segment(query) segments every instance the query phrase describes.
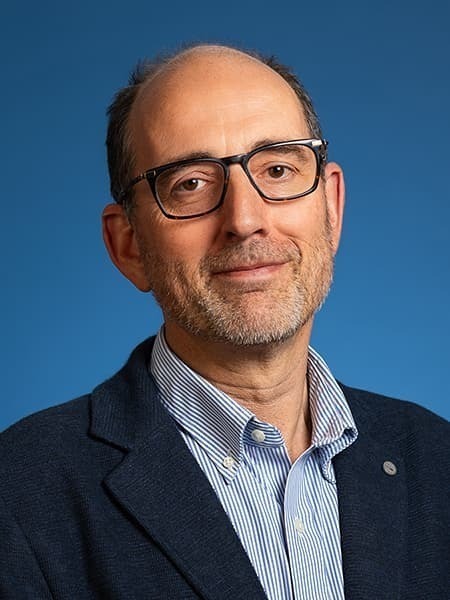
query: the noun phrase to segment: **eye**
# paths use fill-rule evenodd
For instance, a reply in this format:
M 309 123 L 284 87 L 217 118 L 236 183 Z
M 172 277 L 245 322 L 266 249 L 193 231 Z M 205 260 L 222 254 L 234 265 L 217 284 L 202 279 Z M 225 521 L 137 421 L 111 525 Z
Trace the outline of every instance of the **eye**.
M 274 179 L 279 179 L 281 178 L 287 174 L 287 169 L 285 166 L 281 165 L 276 165 L 269 168 L 268 171 L 269 176 Z
M 201 180 L 195 178 L 191 178 L 181 182 L 178 186 L 180 188 L 186 191 L 194 191 L 198 189 L 202 184 Z
M 206 161 L 202 162 L 195 161 L 181 164 L 162 171 L 157 178 L 155 184 L 155 188 L 160 200 L 166 203 L 169 199 L 178 202 L 191 202 L 200 200 L 211 195 L 215 196 L 218 192 L 217 191 L 223 184 L 223 172 L 221 166 L 215 163 Z
M 196 192 L 201 190 L 206 184 L 204 180 L 197 178 L 191 178 L 185 179 L 179 182 L 173 186 L 173 192 Z

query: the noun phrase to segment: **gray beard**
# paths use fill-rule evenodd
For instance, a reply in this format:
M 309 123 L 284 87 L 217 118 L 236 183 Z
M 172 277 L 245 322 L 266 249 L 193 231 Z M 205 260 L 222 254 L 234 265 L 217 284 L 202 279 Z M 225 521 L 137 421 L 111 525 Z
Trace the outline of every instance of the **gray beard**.
M 187 272 L 182 262 L 167 263 L 143 253 L 147 276 L 152 285 L 152 291 L 167 320 L 171 321 L 183 329 L 206 340 L 225 343 L 240 347 L 247 346 L 280 344 L 295 335 L 314 315 L 321 307 L 330 289 L 333 272 L 333 256 L 327 231 L 313 250 L 307 265 L 299 251 L 289 246 L 274 245 L 262 240 L 254 240 L 247 244 L 237 244 L 226 248 L 218 255 L 204 258 L 200 266 L 200 280 Z M 248 261 L 256 261 L 261 258 L 288 260 L 292 273 L 292 285 L 273 290 L 246 291 L 245 286 L 235 289 L 212 282 L 211 273 Z

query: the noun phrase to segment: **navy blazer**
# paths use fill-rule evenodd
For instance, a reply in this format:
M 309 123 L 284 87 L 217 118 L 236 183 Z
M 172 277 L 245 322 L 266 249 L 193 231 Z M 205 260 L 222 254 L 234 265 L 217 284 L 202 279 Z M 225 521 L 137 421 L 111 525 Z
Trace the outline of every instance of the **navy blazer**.
M 147 368 L 153 342 L 152 338 L 139 346 L 119 373 L 95 389 L 92 394 L 26 418 L 0 435 L 0 599 L 5 600 L 159 599 L 262 600 L 266 597 L 244 550 L 212 488 L 157 397 L 157 391 Z M 359 430 L 359 439 L 334 459 L 338 490 L 346 600 L 443 600 L 450 597 L 449 529 L 449 423 L 421 407 L 342 386 Z M 385 460 L 396 464 L 397 472 L 391 476 L 382 469 Z

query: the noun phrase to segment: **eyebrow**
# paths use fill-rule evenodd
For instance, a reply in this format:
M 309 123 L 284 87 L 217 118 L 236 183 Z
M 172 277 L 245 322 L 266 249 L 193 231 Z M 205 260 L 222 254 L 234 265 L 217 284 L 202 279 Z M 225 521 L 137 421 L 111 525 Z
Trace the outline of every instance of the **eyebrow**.
M 159 163 L 162 165 L 169 164 L 176 162 L 188 160 L 206 159 L 215 158 L 227 158 L 225 157 L 219 157 L 207 151 L 194 151 L 189 153 L 177 155 L 169 156 L 169 158 L 163 162 Z M 265 138 L 259 140 L 252 144 L 247 152 L 243 152 L 238 154 L 245 154 L 252 151 L 264 146 L 284 141 L 277 138 Z

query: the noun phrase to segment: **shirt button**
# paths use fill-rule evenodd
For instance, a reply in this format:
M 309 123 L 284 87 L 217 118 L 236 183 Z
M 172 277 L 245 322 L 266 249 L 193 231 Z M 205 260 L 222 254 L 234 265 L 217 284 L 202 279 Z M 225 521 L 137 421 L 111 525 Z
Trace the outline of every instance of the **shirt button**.
M 251 436 L 254 441 L 260 443 L 264 442 L 265 438 L 265 435 L 263 431 L 256 429 L 251 432 Z
M 230 456 L 226 456 L 223 460 L 223 461 L 222 465 L 228 469 L 232 469 L 235 463 L 234 459 Z
M 301 534 L 305 531 L 305 527 L 303 523 L 300 518 L 295 518 L 294 521 L 294 526 L 296 530 L 299 534 Z

